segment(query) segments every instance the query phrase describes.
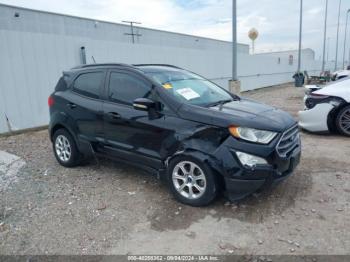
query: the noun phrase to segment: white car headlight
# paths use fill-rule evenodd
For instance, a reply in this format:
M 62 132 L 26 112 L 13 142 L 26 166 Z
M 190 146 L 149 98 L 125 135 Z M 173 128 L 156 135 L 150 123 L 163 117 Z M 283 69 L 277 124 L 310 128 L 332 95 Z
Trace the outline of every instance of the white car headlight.
M 252 142 L 264 144 L 268 144 L 269 143 L 276 137 L 277 133 L 275 132 L 268 131 L 255 129 L 251 128 L 239 127 L 230 126 L 229 129 L 230 133 L 235 137 Z
M 259 164 L 268 164 L 266 160 L 260 157 L 245 153 L 237 151 L 236 150 L 236 154 L 242 165 L 245 166 L 253 167 Z

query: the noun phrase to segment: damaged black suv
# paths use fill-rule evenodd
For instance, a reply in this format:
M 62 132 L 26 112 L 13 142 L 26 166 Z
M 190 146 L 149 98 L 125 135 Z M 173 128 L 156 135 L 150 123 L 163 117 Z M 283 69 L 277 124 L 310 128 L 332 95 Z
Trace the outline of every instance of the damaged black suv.
M 80 66 L 64 72 L 57 85 L 55 91 L 48 99 L 51 115 L 49 130 L 55 156 L 58 162 L 65 167 L 73 167 L 85 160 L 98 155 L 106 156 L 142 167 L 156 174 L 167 182 L 177 200 L 193 206 L 201 206 L 210 204 L 220 192 L 224 192 L 230 200 L 237 200 L 265 187 L 280 181 L 292 173 L 299 162 L 301 151 L 300 139 L 297 124 L 288 113 L 260 103 L 234 95 L 206 79 L 186 70 L 171 65 L 157 65 L 93 64 Z

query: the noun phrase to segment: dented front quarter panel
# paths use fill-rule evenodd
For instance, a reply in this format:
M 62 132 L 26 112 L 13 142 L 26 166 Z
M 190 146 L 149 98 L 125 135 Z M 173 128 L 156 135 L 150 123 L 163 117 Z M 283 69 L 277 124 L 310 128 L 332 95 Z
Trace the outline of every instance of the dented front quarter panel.
M 170 160 L 176 156 L 181 155 L 187 155 L 195 157 L 201 161 L 206 162 L 215 170 L 220 173 L 223 173 L 222 163 L 221 159 L 217 157 L 218 150 L 222 143 L 227 137 L 229 135 L 228 131 L 225 131 L 221 128 L 199 124 L 191 129 L 184 130 L 184 132 L 177 134 L 177 139 L 179 143 L 177 150 L 170 156 L 166 159 L 166 164 L 168 164 Z

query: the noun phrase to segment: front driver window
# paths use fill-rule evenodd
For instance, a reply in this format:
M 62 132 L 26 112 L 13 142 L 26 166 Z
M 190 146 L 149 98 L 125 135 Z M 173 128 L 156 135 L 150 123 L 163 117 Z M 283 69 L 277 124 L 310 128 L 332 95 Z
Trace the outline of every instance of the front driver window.
M 110 101 L 123 104 L 132 105 L 133 101 L 138 98 L 146 98 L 151 96 L 151 86 L 141 79 L 140 79 L 135 76 L 125 73 L 116 72 L 112 72 L 110 76 L 109 86 L 108 97 Z

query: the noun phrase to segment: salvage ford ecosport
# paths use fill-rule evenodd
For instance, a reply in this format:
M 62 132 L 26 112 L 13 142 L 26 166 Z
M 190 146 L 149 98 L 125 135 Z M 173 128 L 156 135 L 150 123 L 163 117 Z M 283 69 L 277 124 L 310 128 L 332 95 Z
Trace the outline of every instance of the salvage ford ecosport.
M 77 166 L 82 160 L 101 155 L 142 167 L 156 174 L 167 182 L 176 199 L 188 205 L 201 206 L 210 204 L 220 192 L 225 192 L 230 200 L 237 200 L 282 180 L 292 173 L 300 161 L 301 147 L 297 123 L 288 113 L 263 104 L 234 95 L 206 79 L 186 70 L 170 65 L 157 65 L 93 64 L 76 67 L 63 73 L 53 93 L 48 100 L 51 115 L 49 129 L 55 156 L 58 162 L 65 167 Z

